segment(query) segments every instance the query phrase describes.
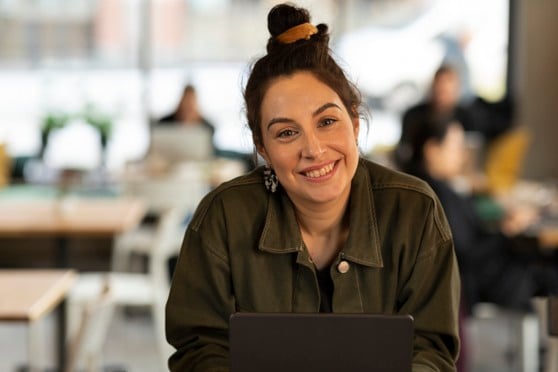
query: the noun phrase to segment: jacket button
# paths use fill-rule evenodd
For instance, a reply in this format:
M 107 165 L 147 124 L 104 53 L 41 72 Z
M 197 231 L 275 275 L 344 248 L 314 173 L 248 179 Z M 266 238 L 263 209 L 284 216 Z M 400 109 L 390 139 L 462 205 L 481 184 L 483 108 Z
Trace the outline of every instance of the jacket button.
M 337 269 L 338 271 L 343 274 L 348 272 L 350 267 L 349 263 L 346 261 L 342 261 L 338 264 Z

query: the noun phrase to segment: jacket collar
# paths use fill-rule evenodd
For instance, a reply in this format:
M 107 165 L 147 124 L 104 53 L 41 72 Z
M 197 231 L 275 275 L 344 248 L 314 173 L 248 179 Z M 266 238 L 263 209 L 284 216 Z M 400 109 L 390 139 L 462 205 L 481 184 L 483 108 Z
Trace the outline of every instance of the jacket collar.
M 383 267 L 383 262 L 381 254 L 380 243 L 371 182 L 369 174 L 363 161 L 361 159 L 351 185 L 351 193 L 349 202 L 350 218 L 349 237 L 344 249 L 340 252 L 342 258 L 363 265 L 373 267 Z M 269 194 L 268 201 L 268 206 L 265 224 L 259 242 L 259 249 L 264 252 L 275 253 L 292 253 L 304 250 L 303 240 L 296 220 L 294 208 L 290 200 L 284 191 L 280 189 L 276 194 Z

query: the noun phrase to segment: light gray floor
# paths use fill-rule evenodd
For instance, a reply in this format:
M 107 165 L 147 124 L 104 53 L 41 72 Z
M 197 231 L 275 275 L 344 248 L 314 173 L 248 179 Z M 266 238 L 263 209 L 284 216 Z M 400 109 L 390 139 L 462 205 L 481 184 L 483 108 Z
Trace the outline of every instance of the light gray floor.
M 111 323 L 103 355 L 105 371 L 150 372 L 160 371 L 160 360 L 154 334 L 153 324 L 149 315 L 142 314 L 126 315 L 122 312 L 117 311 Z M 26 343 L 27 339 L 27 326 L 22 323 L 0 323 L 0 372 L 16 372 L 26 363 L 27 357 Z M 53 367 L 54 356 L 55 350 L 53 345 L 55 320 L 54 316 L 50 316 L 44 319 L 43 326 L 45 351 L 42 359 L 46 367 Z M 45 368 L 50 372 L 53 368 Z
M 125 315 L 121 312 L 117 312 L 110 328 L 104 352 L 105 366 L 109 367 L 105 371 L 154 372 L 160 370 L 156 344 L 150 316 L 146 314 Z M 468 323 L 472 367 L 470 372 L 509 372 L 514 370 L 511 363 L 513 359 L 515 337 L 506 320 L 491 320 Z M 0 323 L 0 372 L 16 372 L 26 361 L 26 326 L 22 324 L 12 324 Z M 44 356 L 45 366 L 53 366 L 53 342 L 54 317 L 50 316 L 45 319 L 44 326 L 46 352 Z

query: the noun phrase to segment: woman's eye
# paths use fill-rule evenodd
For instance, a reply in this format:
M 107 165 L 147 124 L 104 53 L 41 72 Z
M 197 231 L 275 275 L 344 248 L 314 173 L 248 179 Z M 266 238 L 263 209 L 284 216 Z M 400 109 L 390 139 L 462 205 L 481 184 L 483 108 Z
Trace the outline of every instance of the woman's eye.
M 320 126 L 328 126 L 333 124 L 338 120 L 330 118 L 326 118 L 321 121 Z
M 278 139 L 279 138 L 286 138 L 294 136 L 297 133 L 293 130 L 289 129 L 286 129 L 281 131 L 277 134 Z

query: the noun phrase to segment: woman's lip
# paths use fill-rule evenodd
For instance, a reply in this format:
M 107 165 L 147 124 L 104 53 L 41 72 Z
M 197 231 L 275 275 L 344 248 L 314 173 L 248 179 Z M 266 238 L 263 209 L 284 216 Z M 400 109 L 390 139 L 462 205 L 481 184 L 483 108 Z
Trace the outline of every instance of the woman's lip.
M 326 163 L 319 166 L 310 167 L 299 173 L 307 180 L 312 181 L 322 181 L 322 180 L 330 178 L 335 172 L 337 168 L 338 161 L 334 161 L 332 162 Z M 317 175 L 313 177 L 308 175 L 309 172 L 316 172 L 326 167 L 331 167 L 331 169 L 326 173 L 322 175 Z
M 332 161 L 330 162 L 324 163 L 320 165 L 309 167 L 304 169 L 299 172 L 300 173 L 304 175 L 309 172 L 316 171 L 314 170 L 319 170 L 331 164 L 335 167 L 335 163 L 336 165 L 337 161 Z

